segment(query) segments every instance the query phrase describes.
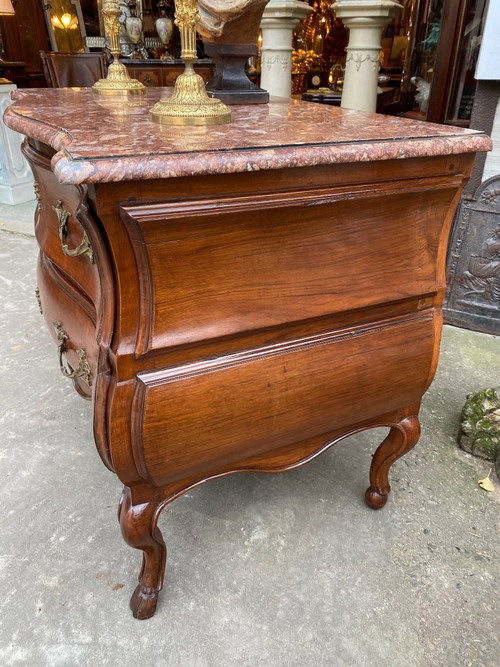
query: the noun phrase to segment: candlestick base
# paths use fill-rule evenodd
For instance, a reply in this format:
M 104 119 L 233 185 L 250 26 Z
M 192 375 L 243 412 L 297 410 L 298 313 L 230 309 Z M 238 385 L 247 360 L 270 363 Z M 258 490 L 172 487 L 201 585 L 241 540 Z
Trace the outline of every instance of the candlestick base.
M 231 119 L 231 110 L 219 100 L 208 96 L 205 89 L 205 84 L 201 76 L 195 73 L 192 62 L 186 62 L 186 70 L 177 78 L 174 91 L 170 98 L 160 100 L 150 111 L 152 120 L 160 124 L 187 126 L 203 126 L 229 123 Z
M 101 95 L 141 95 L 145 93 L 145 86 L 137 80 L 131 78 L 125 65 L 115 60 L 109 65 L 107 77 L 96 82 L 92 88 L 95 93 Z

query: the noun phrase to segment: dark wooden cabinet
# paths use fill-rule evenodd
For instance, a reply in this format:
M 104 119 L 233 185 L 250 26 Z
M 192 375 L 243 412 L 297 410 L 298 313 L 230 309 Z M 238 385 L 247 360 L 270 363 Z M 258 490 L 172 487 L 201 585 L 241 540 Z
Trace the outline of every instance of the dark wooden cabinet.
M 491 143 L 483 134 L 288 100 L 249 107 L 232 107 L 232 124 L 214 129 L 167 127 L 151 123 L 148 112 L 161 93 L 153 88 L 142 101 L 120 102 L 116 110 L 99 104 L 89 91 L 67 89 L 17 93 L 20 101 L 6 111 L 6 124 L 29 136 L 24 152 L 32 165 L 39 195 L 35 229 L 40 248 L 38 279 L 42 312 L 56 344 L 61 370 L 93 404 L 95 441 L 103 461 L 125 485 L 118 516 L 125 541 L 143 553 L 143 567 L 131 603 L 134 616 L 145 619 L 154 613 L 165 569 L 165 544 L 156 523 L 163 508 L 190 488 L 214 478 L 240 471 L 280 472 L 305 463 L 350 434 L 376 426 L 389 426 L 389 434 L 374 454 L 366 500 L 373 509 L 383 507 L 390 491 L 389 468 L 419 440 L 419 401 L 432 380 L 438 360 L 447 234 L 460 193 L 469 175 L 475 152 L 489 149 Z
M 123 60 L 131 77 L 138 80 L 148 87 L 157 87 L 174 86 L 177 78 L 184 70 L 184 63 L 180 60 L 165 61 L 159 60 Z M 208 60 L 199 60 L 194 63 L 195 71 L 207 82 L 211 79 L 214 69 L 214 65 L 212 61 Z
M 46 87 L 45 79 L 39 51 L 50 49 L 49 40 L 45 24 L 45 19 L 41 3 L 36 0 L 23 0 L 15 3 L 15 16 L 0 16 L 0 28 L 2 48 L 0 68 L 3 72 L 3 76 L 9 79 L 19 87 L 26 88 Z

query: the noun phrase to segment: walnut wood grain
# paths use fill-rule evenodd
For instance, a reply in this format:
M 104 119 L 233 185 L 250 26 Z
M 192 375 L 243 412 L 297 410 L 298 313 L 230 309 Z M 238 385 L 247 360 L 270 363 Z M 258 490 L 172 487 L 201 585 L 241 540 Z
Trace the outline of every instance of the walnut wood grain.
M 280 472 L 302 465 L 353 433 L 379 426 L 389 427 L 389 434 L 374 452 L 366 501 L 376 510 L 386 503 L 390 490 L 390 466 L 416 444 L 420 431 L 418 416 L 420 401 L 434 375 L 438 360 L 447 237 L 458 199 L 471 170 L 475 149 L 490 145 L 482 135 L 390 121 L 398 137 L 391 141 L 379 118 L 373 116 L 373 128 L 366 127 L 366 115 L 320 113 L 321 128 L 312 128 L 309 144 L 298 143 L 289 126 L 304 138 L 304 106 L 291 106 L 278 136 L 287 136 L 288 146 L 267 154 L 277 125 L 266 126 L 264 110 L 256 110 L 227 130 L 218 157 L 213 151 L 217 136 L 207 135 L 195 152 L 188 144 L 182 156 L 168 153 L 179 137 L 159 129 L 157 152 L 149 156 L 151 136 L 145 136 L 141 108 L 131 120 L 132 130 L 143 129 L 140 146 L 134 133 L 116 146 L 117 159 L 101 154 L 110 146 L 81 143 L 86 120 L 70 136 L 71 118 L 82 118 L 74 105 L 89 98 L 70 93 L 63 125 L 43 107 L 34 126 L 27 114 L 35 115 L 39 97 L 22 97 L 5 119 L 29 134 L 25 154 L 33 167 L 42 205 L 36 216 L 36 235 L 40 245 L 39 284 L 42 309 L 57 344 L 56 320 L 68 335 L 64 351 L 70 369 L 78 362 L 78 350 L 84 349 L 93 374 L 91 388 L 75 377 L 76 388 L 93 402 L 95 440 L 102 459 L 124 484 L 118 517 L 125 542 L 143 553 L 143 566 L 130 604 L 135 618 L 144 619 L 154 615 L 163 580 L 167 550 L 157 524 L 163 508 L 191 488 L 214 478 L 239 472 Z M 68 255 L 63 246 L 77 249 L 85 233 L 96 257 Z M 53 207 L 59 201 L 68 215 L 63 245 Z M 327 117 L 344 123 L 349 135 L 339 139 L 326 124 Z M 120 128 L 103 113 L 109 136 L 117 137 Z M 237 144 L 237 136 L 251 125 L 256 133 L 254 146 L 251 133 Z M 60 162 L 71 176 L 72 181 L 61 185 Z M 262 117 L 262 125 L 253 127 L 252 114 Z
M 135 590 L 131 599 L 130 606 L 135 618 L 142 620 L 149 618 L 155 614 L 158 595 L 162 587 L 166 561 L 166 547 L 160 531 L 157 526 L 158 518 L 161 510 L 160 503 L 149 502 L 133 505 L 130 489 L 126 488 L 123 492 L 119 505 L 118 516 L 123 538 L 130 546 L 143 551 L 143 562 L 139 576 L 139 583 Z

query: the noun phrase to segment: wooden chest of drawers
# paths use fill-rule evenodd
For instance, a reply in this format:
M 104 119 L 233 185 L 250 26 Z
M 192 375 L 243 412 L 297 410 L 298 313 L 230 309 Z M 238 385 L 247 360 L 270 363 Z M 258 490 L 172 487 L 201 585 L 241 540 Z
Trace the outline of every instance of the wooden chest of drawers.
M 184 64 L 182 60 L 163 61 L 161 60 L 123 60 L 122 62 L 126 65 L 129 75 L 133 78 L 138 80 L 148 87 L 173 87 L 177 78 L 184 70 Z M 207 82 L 211 79 L 214 71 L 214 63 L 209 60 L 197 60 L 194 65 L 195 71 Z
M 434 374 L 438 358 L 447 234 L 460 193 L 470 172 L 475 152 L 489 149 L 490 142 L 483 134 L 278 99 L 267 106 L 233 107 L 233 125 L 212 130 L 171 128 L 152 124 L 147 113 L 159 95 L 152 90 L 144 101 L 102 108 L 88 91 L 22 91 L 6 114 L 7 125 L 29 136 L 24 151 L 34 170 L 39 196 L 35 231 L 40 245 L 39 286 L 42 311 L 57 345 L 62 372 L 72 378 L 79 392 L 93 401 L 95 441 L 103 461 L 125 484 L 118 516 L 125 541 L 143 552 L 143 567 L 130 606 L 138 619 L 153 615 L 165 568 L 165 545 L 156 523 L 162 508 L 187 490 L 214 477 L 242 471 L 282 471 L 300 465 L 352 433 L 385 424 L 391 431 L 374 455 L 366 499 L 371 508 L 383 507 L 389 492 L 389 467 L 419 439 L 418 404 Z

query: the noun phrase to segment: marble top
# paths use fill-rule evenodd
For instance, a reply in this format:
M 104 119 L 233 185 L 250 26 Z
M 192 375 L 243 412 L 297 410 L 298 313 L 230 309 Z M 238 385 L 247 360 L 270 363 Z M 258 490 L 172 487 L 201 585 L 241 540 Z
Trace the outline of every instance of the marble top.
M 171 94 L 171 89 L 152 88 L 138 99 L 117 101 L 95 97 L 91 89 L 64 88 L 19 90 L 12 94 L 14 102 L 4 113 L 5 124 L 10 128 L 53 147 L 56 151 L 51 166 L 60 182 L 72 184 L 175 177 L 216 173 L 226 173 L 328 164 L 361 162 L 486 151 L 491 149 L 491 140 L 481 132 L 376 114 L 355 111 L 284 98 L 272 98 L 269 105 L 232 106 L 232 124 L 212 127 L 175 127 L 156 124 L 150 118 L 149 111 L 160 96 Z

